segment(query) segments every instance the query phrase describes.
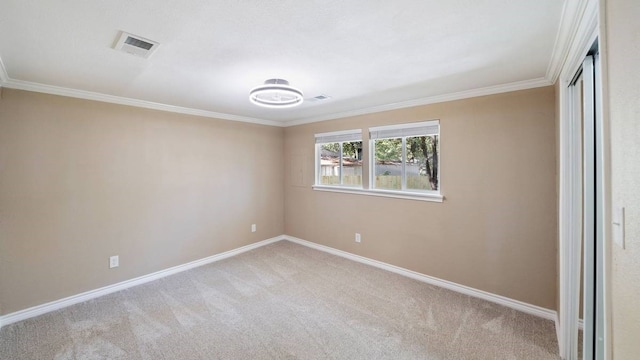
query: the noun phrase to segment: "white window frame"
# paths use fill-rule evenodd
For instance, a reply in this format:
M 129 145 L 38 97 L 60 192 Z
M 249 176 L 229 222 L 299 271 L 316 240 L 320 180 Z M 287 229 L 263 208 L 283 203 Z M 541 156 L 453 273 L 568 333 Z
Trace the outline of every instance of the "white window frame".
M 344 175 L 343 170 L 343 142 L 354 142 L 359 141 L 364 143 L 362 139 L 362 129 L 354 129 L 352 130 L 347 130 L 332 132 L 321 133 L 315 134 L 315 176 L 314 187 L 340 188 L 356 190 L 362 189 L 362 183 L 360 186 L 354 185 L 346 185 L 342 184 Z M 329 143 L 340 143 L 339 171 L 340 175 L 340 184 L 331 185 L 325 184 L 321 184 L 320 180 L 321 172 L 321 148 L 322 144 L 326 144 Z
M 440 159 L 438 166 L 438 181 L 439 185 L 437 191 L 399 191 L 380 189 L 374 189 L 372 186 L 372 176 L 375 163 L 375 154 L 371 151 L 373 150 L 372 139 L 369 140 L 369 154 L 363 154 L 363 159 L 369 156 L 368 161 L 363 163 L 363 167 L 368 166 L 369 181 L 366 184 L 364 181 L 361 187 L 344 185 L 324 185 L 319 182 L 321 170 L 320 153 L 320 144 L 329 143 L 355 141 L 363 141 L 362 138 L 362 129 L 348 130 L 315 134 L 315 151 L 314 184 L 312 187 L 314 191 L 333 192 L 348 194 L 372 196 L 421 201 L 434 202 L 442 203 L 445 197 L 441 194 L 440 177 L 442 167 Z M 372 131 L 412 129 L 423 126 L 430 126 L 437 125 L 439 140 L 441 142 L 441 137 L 439 124 L 439 120 L 434 120 L 430 121 L 369 128 L 370 137 Z M 358 138 L 348 138 L 353 134 L 358 134 Z
M 440 133 L 440 125 L 439 120 L 432 120 L 430 121 L 383 126 L 369 128 L 369 187 L 370 191 L 401 195 L 422 196 L 429 196 L 443 200 L 440 192 L 441 186 L 440 181 L 441 167 L 440 156 L 438 163 L 438 190 L 428 190 L 406 189 L 406 158 L 407 154 L 406 147 L 406 138 L 418 136 L 438 136 L 438 155 L 441 155 L 439 150 L 441 138 Z M 375 188 L 375 141 L 381 139 L 398 139 L 399 137 L 402 142 L 402 149 L 401 190 L 392 190 Z

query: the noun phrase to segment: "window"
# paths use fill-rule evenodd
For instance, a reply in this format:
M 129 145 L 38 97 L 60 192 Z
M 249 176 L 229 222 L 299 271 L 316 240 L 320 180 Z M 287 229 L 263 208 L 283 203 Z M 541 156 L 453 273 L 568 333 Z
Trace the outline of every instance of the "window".
M 425 201 L 442 202 L 444 198 L 440 193 L 439 174 L 439 120 L 432 121 L 369 128 L 370 137 L 367 164 L 362 164 L 363 152 L 362 129 L 315 134 L 315 173 L 314 190 Z M 363 165 L 369 180 L 368 184 L 362 183 Z
M 401 192 L 426 193 L 439 193 L 439 120 L 432 121 L 370 128 L 371 169 L 370 184 L 371 189 Z
M 315 135 L 316 149 L 316 185 L 353 187 L 362 188 L 362 130 L 349 130 L 345 131 L 317 134 Z

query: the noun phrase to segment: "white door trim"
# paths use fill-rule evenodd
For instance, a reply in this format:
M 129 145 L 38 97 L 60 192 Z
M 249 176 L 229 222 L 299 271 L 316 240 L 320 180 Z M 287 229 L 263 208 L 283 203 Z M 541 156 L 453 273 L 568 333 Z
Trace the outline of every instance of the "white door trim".
M 584 58 L 599 35 L 599 7 L 598 0 L 587 0 L 583 12 L 576 15 L 581 18 L 577 23 L 577 28 L 571 39 L 568 53 L 563 62 L 558 81 L 559 85 L 559 213 L 559 310 L 558 339 L 560 355 L 563 359 L 577 360 L 577 324 L 579 301 L 579 265 L 582 224 L 582 205 L 581 180 L 582 172 L 581 125 L 572 121 L 572 96 L 569 86 L 580 67 Z

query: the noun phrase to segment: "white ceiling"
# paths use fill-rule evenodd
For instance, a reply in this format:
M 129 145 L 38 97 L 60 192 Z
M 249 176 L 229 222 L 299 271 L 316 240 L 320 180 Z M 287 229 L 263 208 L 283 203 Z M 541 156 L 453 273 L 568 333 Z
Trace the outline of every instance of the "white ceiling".
M 295 1 L 291 0 L 216 1 L 210 0 L 135 0 L 85 1 L 3 0 L 0 12 L 0 57 L 5 69 L 3 85 L 8 87 L 25 88 L 49 85 L 64 88 L 52 92 L 76 94 L 89 92 L 174 106 L 231 119 L 278 124 L 282 122 L 297 123 L 331 118 L 350 113 L 364 113 L 396 104 L 410 104 L 434 97 L 477 89 L 549 84 L 548 72 L 562 15 L 564 0 L 350 0 Z M 270 78 L 283 78 L 304 92 L 306 99 L 325 93 L 333 98 L 323 101 L 306 101 L 299 107 L 288 109 L 266 109 L 250 104 L 248 91 Z M 160 46 L 148 60 L 112 49 L 122 30 L 159 42 Z

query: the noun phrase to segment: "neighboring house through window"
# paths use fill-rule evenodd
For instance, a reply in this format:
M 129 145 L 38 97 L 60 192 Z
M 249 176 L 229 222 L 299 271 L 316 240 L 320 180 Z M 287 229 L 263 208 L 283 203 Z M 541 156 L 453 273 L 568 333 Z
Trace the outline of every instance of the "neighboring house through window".
M 315 175 L 314 189 L 318 190 L 429 201 L 442 202 L 443 198 L 440 192 L 440 143 L 440 120 L 429 121 L 383 126 L 369 128 L 369 148 L 367 164 L 362 164 L 363 146 L 362 129 L 315 134 Z M 363 172 L 363 165 L 369 176 L 369 182 L 363 186 L 362 178 Z
M 327 133 L 315 134 L 316 149 L 316 184 L 319 185 L 353 187 L 362 188 L 362 130 L 351 130 Z

